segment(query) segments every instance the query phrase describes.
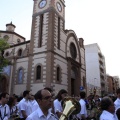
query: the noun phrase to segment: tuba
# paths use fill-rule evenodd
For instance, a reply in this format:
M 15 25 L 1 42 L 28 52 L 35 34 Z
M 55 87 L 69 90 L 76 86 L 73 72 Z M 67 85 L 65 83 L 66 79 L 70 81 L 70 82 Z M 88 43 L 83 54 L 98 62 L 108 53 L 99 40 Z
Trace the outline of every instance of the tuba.
M 70 115 L 74 115 L 79 113 L 81 109 L 81 107 L 79 103 L 76 99 L 71 97 L 66 97 L 68 98 L 64 98 L 63 103 L 62 101 L 63 112 L 59 120 L 68 120 L 68 118 Z

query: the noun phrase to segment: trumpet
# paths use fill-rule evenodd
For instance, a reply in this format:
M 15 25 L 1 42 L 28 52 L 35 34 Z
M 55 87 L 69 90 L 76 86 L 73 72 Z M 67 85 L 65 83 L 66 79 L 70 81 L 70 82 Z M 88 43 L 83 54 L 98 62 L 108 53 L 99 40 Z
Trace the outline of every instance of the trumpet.
M 59 120 L 68 120 L 68 118 L 70 115 L 74 115 L 79 113 L 81 109 L 81 107 L 78 101 L 74 98 L 70 97 L 66 97 L 66 99 L 65 97 L 62 104 L 63 110 L 63 112 Z

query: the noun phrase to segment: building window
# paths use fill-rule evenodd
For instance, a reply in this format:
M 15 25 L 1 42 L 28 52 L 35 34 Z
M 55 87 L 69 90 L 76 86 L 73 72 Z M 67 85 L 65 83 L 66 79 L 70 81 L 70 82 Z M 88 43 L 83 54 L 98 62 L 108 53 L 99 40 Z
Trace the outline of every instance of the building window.
M 36 69 L 36 80 L 40 80 L 41 78 L 41 66 L 39 64 Z
M 39 46 L 37 47 L 41 47 L 42 45 L 42 41 L 43 29 L 43 19 L 44 17 L 42 13 L 40 16 L 40 20 L 39 33 L 39 45 L 38 43 Z
M 6 34 L 3 38 L 6 40 L 10 39 L 9 38 L 8 34 L 7 36 Z
M 9 52 L 6 52 L 5 56 L 8 57 L 9 56 Z
M 57 67 L 57 81 L 60 81 L 60 67 Z
M 21 67 L 18 72 L 18 82 L 20 85 L 23 81 L 23 69 Z
M 86 81 L 84 75 L 83 78 L 83 86 L 86 87 Z
M 20 43 L 20 39 L 17 39 L 17 42 Z
M 74 43 L 71 43 L 70 45 L 70 49 L 71 57 L 74 59 L 76 59 L 77 55 L 77 51 Z
M 60 49 L 60 17 L 58 17 L 58 49 Z
M 22 49 L 19 49 L 18 54 L 19 57 L 23 56 L 22 55 Z

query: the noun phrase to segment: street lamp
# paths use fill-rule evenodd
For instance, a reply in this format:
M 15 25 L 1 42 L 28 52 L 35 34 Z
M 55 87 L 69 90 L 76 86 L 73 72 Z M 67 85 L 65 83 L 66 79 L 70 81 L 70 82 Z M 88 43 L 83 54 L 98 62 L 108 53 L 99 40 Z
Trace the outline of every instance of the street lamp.
M 96 86 L 95 82 L 96 78 L 94 78 L 94 89 L 93 91 L 95 96 L 96 93 L 96 87 L 95 86 Z

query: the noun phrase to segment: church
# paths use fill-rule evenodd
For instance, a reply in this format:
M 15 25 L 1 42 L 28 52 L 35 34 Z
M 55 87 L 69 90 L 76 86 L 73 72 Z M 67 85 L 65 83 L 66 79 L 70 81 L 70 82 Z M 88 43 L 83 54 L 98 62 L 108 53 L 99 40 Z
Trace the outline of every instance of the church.
M 25 37 L 21 36 L 20 34 L 15 32 L 16 26 L 12 22 L 6 25 L 6 31 L 0 30 L 0 38 L 5 38 L 10 45 L 10 47 L 4 51 L 4 57 L 10 60 L 12 64 L 8 66 L 3 69 L 2 78 L 0 82 L 0 92 L 6 91 L 11 94 L 15 94 L 19 95 L 25 90 L 31 90 L 34 95 L 38 90 L 39 90 L 45 87 L 49 87 L 53 89 L 56 95 L 61 88 L 67 90 L 69 95 L 79 95 L 81 85 L 86 91 L 86 74 L 85 59 L 85 55 L 84 40 L 81 38 L 77 38 L 76 34 L 73 30 L 69 30 L 65 29 L 65 0 L 34 0 L 32 19 L 31 36 L 30 40 L 26 40 Z

